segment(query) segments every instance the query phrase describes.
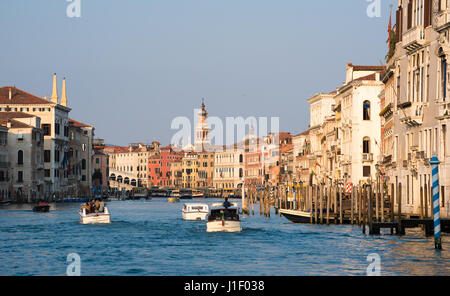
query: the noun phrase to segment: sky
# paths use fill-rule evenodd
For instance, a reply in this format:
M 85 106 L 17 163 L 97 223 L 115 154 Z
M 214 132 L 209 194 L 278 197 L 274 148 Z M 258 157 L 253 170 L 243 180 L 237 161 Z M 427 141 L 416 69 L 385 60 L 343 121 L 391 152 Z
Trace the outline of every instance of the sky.
M 297 134 L 308 128 L 309 110 L 307 99 L 317 93 L 333 91 L 345 81 L 345 65 L 350 62 L 360 65 L 381 65 L 387 52 L 389 4 L 394 4 L 391 23 L 395 23 L 395 0 L 371 0 L 380 2 L 379 16 L 369 17 L 366 10 L 372 3 L 367 0 L 163 0 L 80 0 L 80 17 L 69 17 L 66 10 L 72 3 L 67 0 L 0 0 L 0 86 L 12 85 L 41 97 L 51 95 L 53 73 L 57 73 L 59 93 L 61 89 L 62 78 L 66 77 L 68 102 L 71 118 L 95 126 L 96 137 L 104 139 L 108 144 L 125 145 L 138 142 L 148 143 L 157 140 L 166 146 L 177 131 L 171 128 L 172 121 L 179 116 L 187 117 L 194 123 L 194 109 L 199 108 L 204 98 L 209 115 L 221 118 L 232 117 L 279 117 L 281 131 Z

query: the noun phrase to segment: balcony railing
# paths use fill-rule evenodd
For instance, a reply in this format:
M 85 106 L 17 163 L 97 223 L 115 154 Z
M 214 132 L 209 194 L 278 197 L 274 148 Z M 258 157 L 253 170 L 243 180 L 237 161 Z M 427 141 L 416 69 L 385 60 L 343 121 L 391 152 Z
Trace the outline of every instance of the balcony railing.
M 450 117 L 450 102 L 442 102 L 441 104 L 440 102 L 439 109 L 437 119 L 446 119 Z
M 362 156 L 362 161 L 365 162 L 373 162 L 373 154 L 371 153 L 363 153 Z
M 423 46 L 425 42 L 425 35 L 423 26 L 416 26 L 405 33 L 403 37 L 403 47 L 404 47 L 406 51 L 411 52 Z
M 422 125 L 423 121 L 424 107 L 424 103 L 420 102 L 412 102 L 407 104 L 406 104 L 404 108 L 400 111 L 402 115 L 402 116 L 400 120 L 404 123 L 410 126 L 418 126 Z
M 444 12 L 440 12 L 435 15 L 436 25 L 437 31 L 440 31 L 444 29 L 450 25 L 449 20 L 450 20 L 449 15 L 446 11 L 442 11 Z
M 424 159 L 425 157 L 425 152 L 423 151 L 417 151 L 416 154 L 416 159 Z

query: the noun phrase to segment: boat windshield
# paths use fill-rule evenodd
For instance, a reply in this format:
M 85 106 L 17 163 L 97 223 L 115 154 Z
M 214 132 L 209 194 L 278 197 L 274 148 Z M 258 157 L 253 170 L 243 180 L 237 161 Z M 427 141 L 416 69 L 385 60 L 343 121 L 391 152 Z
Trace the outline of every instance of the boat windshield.
M 235 221 L 239 221 L 239 217 L 237 209 L 233 208 L 229 208 L 227 209 L 217 209 L 211 210 L 211 214 L 209 216 L 208 220 L 211 221 L 218 220 Z

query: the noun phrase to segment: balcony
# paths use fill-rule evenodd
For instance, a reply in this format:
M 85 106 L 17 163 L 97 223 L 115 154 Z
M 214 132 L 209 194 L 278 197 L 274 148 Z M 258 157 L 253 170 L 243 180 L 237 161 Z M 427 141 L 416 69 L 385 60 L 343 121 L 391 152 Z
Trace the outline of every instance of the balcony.
M 438 115 L 436 118 L 439 120 L 447 119 L 450 118 L 450 102 L 441 102 L 439 106 Z
M 422 125 L 423 121 L 424 107 L 424 103 L 420 102 L 408 102 L 407 104 L 403 104 L 401 112 L 402 118 L 401 116 L 400 121 L 412 127 L 418 126 Z
M 417 151 L 416 154 L 416 159 L 420 160 L 424 160 L 425 158 L 425 152 L 423 151 Z
M 436 30 L 439 32 L 449 27 L 450 25 L 450 21 L 449 23 L 450 18 L 448 13 L 447 11 L 444 11 L 436 13 L 435 17 L 436 25 Z
M 410 53 L 422 47 L 425 43 L 425 35 L 423 26 L 416 26 L 405 33 L 403 37 L 403 46 L 405 50 L 409 53 Z
M 384 156 L 383 159 L 383 163 L 382 161 L 383 165 L 385 165 L 390 164 L 392 161 L 392 155 L 387 155 L 389 156 Z
M 363 153 L 362 156 L 362 162 L 373 162 L 373 154 L 371 153 Z

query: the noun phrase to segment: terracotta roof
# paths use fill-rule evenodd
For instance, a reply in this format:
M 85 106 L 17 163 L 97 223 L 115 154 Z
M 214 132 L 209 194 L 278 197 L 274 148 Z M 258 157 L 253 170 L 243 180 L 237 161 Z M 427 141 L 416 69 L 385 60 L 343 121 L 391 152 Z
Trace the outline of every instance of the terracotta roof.
M 6 86 L 0 88 L 0 104 L 51 104 L 51 102 L 49 101 L 19 89 L 12 86 Z M 11 88 L 11 101 L 9 98 L 9 92 Z
M 34 128 L 33 126 L 29 125 L 26 124 L 19 121 L 17 121 L 13 119 L 0 119 L 0 125 L 7 126 L 8 122 L 11 124 L 11 128 Z
M 372 74 L 362 77 L 352 80 L 354 81 L 375 81 L 376 79 L 376 73 Z
M 0 112 L 0 119 L 5 119 L 22 118 L 26 118 L 37 117 L 37 116 L 30 114 L 22 112 Z
M 353 65 L 352 63 L 348 63 L 347 66 L 353 67 L 353 70 L 356 71 L 384 71 L 386 68 L 386 66 L 382 65 L 378 66 L 370 65 Z
M 285 145 L 287 146 L 282 146 L 281 149 L 281 153 L 283 153 L 289 151 L 293 149 L 293 145 Z
M 92 127 L 94 126 L 84 124 L 84 123 L 79 122 L 74 120 L 70 118 L 69 119 L 69 124 L 76 127 Z
M 305 135 L 309 135 L 309 129 L 296 135 L 294 137 Z

